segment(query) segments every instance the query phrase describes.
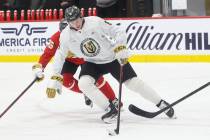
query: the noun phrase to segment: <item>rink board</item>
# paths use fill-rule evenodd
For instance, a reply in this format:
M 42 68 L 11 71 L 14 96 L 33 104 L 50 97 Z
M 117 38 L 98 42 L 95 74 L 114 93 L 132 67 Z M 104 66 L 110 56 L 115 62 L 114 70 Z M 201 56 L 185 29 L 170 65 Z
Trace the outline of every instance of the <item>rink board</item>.
M 142 19 L 138 18 L 120 19 L 108 19 L 108 21 L 120 27 L 121 29 L 126 31 L 127 35 L 128 48 L 133 55 L 130 59 L 131 62 L 210 62 L 210 50 L 209 35 L 210 31 L 209 27 L 210 17 L 189 17 L 187 18 L 148 18 Z M 58 21 L 49 21 L 45 22 L 20 22 L 4 23 L 0 23 L 0 62 L 34 62 L 38 60 L 39 56 L 43 51 L 47 42 L 48 42 L 50 36 L 58 30 Z

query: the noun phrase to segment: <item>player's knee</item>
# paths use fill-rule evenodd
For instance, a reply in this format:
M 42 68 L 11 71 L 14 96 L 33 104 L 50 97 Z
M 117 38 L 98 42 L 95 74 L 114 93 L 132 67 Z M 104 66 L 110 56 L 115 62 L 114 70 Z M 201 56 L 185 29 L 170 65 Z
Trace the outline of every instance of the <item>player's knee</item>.
M 73 75 L 68 73 L 64 73 L 63 76 L 63 86 L 67 87 L 68 89 L 71 85 L 72 87 L 72 84 L 76 83 L 74 81 Z
M 80 78 L 78 82 L 78 85 L 81 90 L 85 90 L 90 88 L 90 87 L 94 85 L 95 81 L 94 78 L 90 77 L 92 76 L 85 75 L 81 77 Z

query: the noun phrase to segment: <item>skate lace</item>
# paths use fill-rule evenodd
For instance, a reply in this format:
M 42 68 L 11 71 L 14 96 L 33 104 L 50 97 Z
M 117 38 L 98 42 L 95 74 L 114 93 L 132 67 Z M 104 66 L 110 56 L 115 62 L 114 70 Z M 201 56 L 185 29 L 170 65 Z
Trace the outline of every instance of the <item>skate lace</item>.
M 118 106 L 118 99 L 114 99 L 112 102 L 117 109 Z
M 161 109 L 162 109 L 168 106 L 164 101 L 162 101 L 159 107 Z M 170 109 L 170 108 L 164 111 L 166 114 Z
M 108 107 L 104 110 L 107 112 L 108 112 L 112 109 L 109 107 Z

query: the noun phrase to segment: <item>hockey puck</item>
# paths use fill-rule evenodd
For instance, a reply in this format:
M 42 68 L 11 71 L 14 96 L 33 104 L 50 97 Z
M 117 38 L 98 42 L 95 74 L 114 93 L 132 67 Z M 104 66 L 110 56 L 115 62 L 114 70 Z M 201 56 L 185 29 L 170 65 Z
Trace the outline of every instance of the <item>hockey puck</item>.
M 119 134 L 119 133 L 116 132 L 116 130 L 111 130 L 107 129 L 109 135 L 111 136 L 115 136 Z

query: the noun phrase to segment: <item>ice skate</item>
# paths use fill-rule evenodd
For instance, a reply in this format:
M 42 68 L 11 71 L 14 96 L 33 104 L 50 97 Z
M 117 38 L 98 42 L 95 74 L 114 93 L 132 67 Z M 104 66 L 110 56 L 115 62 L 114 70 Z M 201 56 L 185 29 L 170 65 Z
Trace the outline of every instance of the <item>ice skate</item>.
M 111 123 L 116 120 L 118 112 L 118 111 L 115 106 L 111 101 L 110 104 L 108 108 L 106 109 L 107 111 L 107 113 L 102 116 L 101 119 L 106 123 Z
M 114 104 L 115 108 L 118 108 L 118 105 L 119 101 L 116 97 L 112 102 Z M 121 101 L 120 106 L 120 107 L 122 111 L 123 104 Z

